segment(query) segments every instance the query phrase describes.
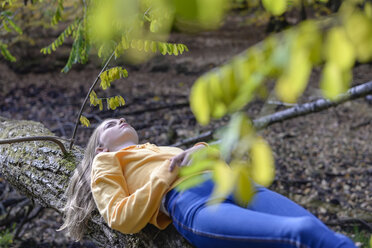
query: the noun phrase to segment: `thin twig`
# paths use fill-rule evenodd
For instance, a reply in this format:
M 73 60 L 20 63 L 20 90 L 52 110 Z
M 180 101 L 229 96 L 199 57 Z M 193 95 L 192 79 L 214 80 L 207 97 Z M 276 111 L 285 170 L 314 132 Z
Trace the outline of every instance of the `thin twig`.
M 347 225 L 358 224 L 364 228 L 370 231 L 372 231 L 372 225 L 365 220 L 356 218 L 344 218 L 346 219 L 341 219 L 334 221 L 329 221 L 324 224 L 329 225 Z
M 79 122 L 80 122 L 80 117 L 82 113 L 87 102 L 91 92 L 97 83 L 100 77 L 101 73 L 103 73 L 107 67 L 113 56 L 114 56 L 115 52 L 113 52 L 100 72 L 90 88 L 83 103 L 81 107 L 78 115 L 76 121 L 72 137 L 71 138 L 70 146 L 69 148 L 71 151 L 74 141 L 75 137 Z
M 4 139 L 0 140 L 0 144 L 7 144 L 23 142 L 30 141 L 35 141 L 44 140 L 51 141 L 55 143 L 59 146 L 62 151 L 64 155 L 67 155 L 68 153 L 63 144 L 60 140 L 57 139 L 68 140 L 66 139 L 65 139 L 53 136 L 30 136 L 28 137 L 21 137 L 9 139 Z

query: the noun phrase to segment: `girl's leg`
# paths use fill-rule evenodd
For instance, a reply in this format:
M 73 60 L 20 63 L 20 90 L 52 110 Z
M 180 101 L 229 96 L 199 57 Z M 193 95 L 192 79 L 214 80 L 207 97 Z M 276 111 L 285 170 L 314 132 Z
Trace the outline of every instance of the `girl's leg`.
M 205 204 L 209 197 L 213 187 L 213 183 L 210 180 L 200 185 L 181 194 L 174 190 L 168 193 L 166 203 L 168 210 L 172 217 L 175 226 L 181 234 L 193 244 L 198 247 L 289 247 L 355 247 L 349 239 L 338 236 L 313 216 L 305 210 L 286 198 L 265 189 L 259 189 L 254 201 L 249 205 L 247 209 L 240 207 L 228 200 L 218 205 L 210 206 Z

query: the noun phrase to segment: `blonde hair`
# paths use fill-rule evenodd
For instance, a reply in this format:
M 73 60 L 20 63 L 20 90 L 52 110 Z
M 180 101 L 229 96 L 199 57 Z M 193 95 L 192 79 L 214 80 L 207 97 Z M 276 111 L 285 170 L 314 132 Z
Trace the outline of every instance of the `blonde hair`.
M 90 138 L 87 145 L 82 162 L 77 166 L 66 190 L 65 195 L 67 199 L 65 206 L 60 209 L 64 216 L 64 224 L 57 230 L 60 231 L 66 229 L 68 234 L 75 240 L 78 241 L 82 239 L 87 223 L 87 221 L 91 215 L 92 211 L 95 210 L 95 203 L 92 195 L 90 186 L 91 180 L 91 173 L 92 165 L 96 152 L 96 148 L 100 146 L 101 124 L 95 129 Z

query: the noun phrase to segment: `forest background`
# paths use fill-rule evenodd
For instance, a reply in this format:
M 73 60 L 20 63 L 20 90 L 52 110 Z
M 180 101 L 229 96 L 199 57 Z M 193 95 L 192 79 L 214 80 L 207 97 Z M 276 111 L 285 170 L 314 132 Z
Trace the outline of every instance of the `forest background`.
M 191 87 L 197 78 L 214 68 L 227 62 L 232 57 L 267 37 L 270 32 L 281 31 L 289 26 L 296 25 L 304 18 L 311 19 L 332 14 L 338 9 L 330 4 L 317 2 L 304 5 L 305 9 L 296 8 L 282 16 L 274 18 L 261 6 L 249 9 L 244 1 L 236 1 L 219 28 L 213 31 L 185 30 L 176 25 L 172 29 L 168 42 L 187 45 L 189 52 L 178 56 L 157 55 L 147 62 L 134 64 L 127 60 L 120 60 L 130 77 L 116 81 L 105 92 L 106 96 L 122 95 L 126 102 L 124 107 L 109 112 L 87 107 L 85 116 L 92 122 L 91 128 L 79 128 L 76 144 L 84 146 L 90 133 L 97 123 L 104 118 L 124 116 L 139 132 L 142 141 L 166 146 L 227 124 L 230 118 L 226 117 L 216 120 L 205 126 L 199 125 L 189 107 L 189 96 Z M 367 245 L 371 219 L 370 176 L 372 172 L 371 149 L 368 145 L 371 135 L 372 110 L 367 97 L 315 114 L 276 124 L 259 132 L 271 146 L 275 160 L 276 176 L 271 187 L 306 207 L 334 229 L 354 237 L 362 244 Z M 52 26 L 26 1 L 27 8 L 19 10 L 17 14 L 22 16 L 16 23 L 24 30 L 21 36 L 4 33 L 4 40 L 10 41 L 7 48 L 17 60 L 11 63 L 3 59 L 0 66 L 1 116 L 13 119 L 23 119 L 40 121 L 58 136 L 70 138 L 77 113 L 88 89 L 102 68 L 102 61 L 92 54 L 86 65 L 74 65 L 66 75 L 60 72 L 69 58 L 72 40 L 68 40 L 51 55 L 43 55 L 39 50 L 52 43 L 67 25 Z M 14 215 L 13 221 L 2 222 L 2 239 L 4 243 L 14 240 L 13 246 L 69 246 L 73 244 L 61 233 L 55 232 L 60 223 L 60 216 L 52 210 L 32 206 L 31 202 L 18 194 L 1 178 L 2 195 L 1 202 L 9 204 L 2 214 Z M 277 100 L 272 80 L 262 94 L 267 99 L 257 98 L 244 108 L 244 112 L 253 119 L 293 106 Z M 298 102 L 303 103 L 323 97 L 318 87 L 322 76 L 321 68 L 315 67 L 310 76 L 309 84 Z M 367 62 L 353 64 L 353 86 L 370 81 L 371 67 Z M 34 210 L 34 216 L 25 223 L 21 223 L 27 208 Z M 66 17 L 75 11 L 74 6 L 65 1 Z M 51 12 L 49 18 L 56 14 Z M 93 245 L 89 242 L 82 245 Z

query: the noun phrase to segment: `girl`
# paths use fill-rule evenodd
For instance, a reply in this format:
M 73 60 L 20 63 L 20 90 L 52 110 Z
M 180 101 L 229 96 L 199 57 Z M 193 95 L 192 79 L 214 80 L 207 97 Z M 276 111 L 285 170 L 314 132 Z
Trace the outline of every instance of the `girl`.
M 185 151 L 172 147 L 159 147 L 148 143 L 139 145 L 137 132 L 124 119 L 108 119 L 97 127 L 90 138 L 83 161 L 74 173 L 66 193 L 67 197 L 67 202 L 63 210 L 66 219 L 61 229 L 66 229 L 72 237 L 78 240 L 83 236 L 84 225 L 96 206 L 104 219 L 110 227 L 124 233 L 137 233 L 149 223 L 161 229 L 165 228 L 172 222 L 178 231 L 192 244 L 197 247 L 305 247 L 344 248 L 355 247 L 352 241 L 343 235 L 335 233 L 314 216 L 303 208 L 283 196 L 262 187 L 256 186 L 256 193 L 252 202 L 244 208 L 237 205 L 233 195 L 218 205 L 206 205 L 213 190 L 213 182 L 209 178 L 203 183 L 182 193 L 173 188 L 183 179 L 177 176 L 179 167 L 188 165 L 192 152 L 203 148 L 206 144 L 200 143 Z

